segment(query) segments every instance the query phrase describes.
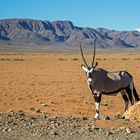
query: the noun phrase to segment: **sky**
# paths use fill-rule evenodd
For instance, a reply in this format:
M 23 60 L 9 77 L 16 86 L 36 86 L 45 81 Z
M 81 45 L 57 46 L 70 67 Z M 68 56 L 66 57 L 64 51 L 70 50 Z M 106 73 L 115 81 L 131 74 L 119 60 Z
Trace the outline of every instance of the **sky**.
M 122 31 L 126 30 L 128 31 L 140 28 L 140 0 L 0 0 L 0 19 L 15 18 L 27 18 L 32 19 L 47 20 L 51 21 L 60 20 L 69 20 L 76 26 L 85 27 L 98 28 L 100 27 L 114 30 L 118 30 Z

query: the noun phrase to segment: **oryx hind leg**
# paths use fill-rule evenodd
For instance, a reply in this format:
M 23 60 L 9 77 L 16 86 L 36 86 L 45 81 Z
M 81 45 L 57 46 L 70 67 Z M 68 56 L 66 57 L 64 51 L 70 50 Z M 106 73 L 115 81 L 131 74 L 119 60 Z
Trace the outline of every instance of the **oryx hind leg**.
M 125 104 L 125 112 L 128 108 L 129 102 L 128 98 L 126 94 L 127 94 L 125 89 L 124 89 L 119 92 L 121 93 L 123 100 L 124 98 Z
M 134 104 L 134 100 L 132 95 L 133 89 L 131 86 L 132 86 L 130 82 L 130 85 L 125 89 L 127 93 L 129 99 L 131 103 L 132 106 Z
M 135 99 L 135 103 L 140 100 L 137 92 L 134 85 L 133 78 L 130 83 L 130 88 L 133 93 L 134 99 Z

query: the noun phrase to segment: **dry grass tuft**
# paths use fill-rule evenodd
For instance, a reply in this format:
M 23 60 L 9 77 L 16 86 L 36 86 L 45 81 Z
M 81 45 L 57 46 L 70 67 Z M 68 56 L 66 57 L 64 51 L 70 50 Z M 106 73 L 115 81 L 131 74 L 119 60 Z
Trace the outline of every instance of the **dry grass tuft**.
M 67 59 L 63 58 L 59 58 L 60 61 L 67 61 Z
M 25 59 L 17 58 L 12 61 L 25 61 L 23 60 Z
M 75 61 L 79 60 L 77 59 L 79 58 L 73 58 L 70 60 Z
M 122 60 L 129 60 L 131 58 L 122 58 Z

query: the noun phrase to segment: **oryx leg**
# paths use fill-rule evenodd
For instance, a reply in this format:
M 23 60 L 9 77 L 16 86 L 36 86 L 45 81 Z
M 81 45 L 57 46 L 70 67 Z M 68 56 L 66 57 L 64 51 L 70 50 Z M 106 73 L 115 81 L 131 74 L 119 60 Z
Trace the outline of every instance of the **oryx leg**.
M 131 92 L 133 93 L 135 101 L 135 103 L 140 100 L 136 90 L 134 86 L 134 84 L 133 80 L 131 80 L 130 85 Z
M 128 95 L 129 100 L 130 100 L 132 106 L 134 103 L 133 96 L 132 95 L 132 91 L 129 85 L 126 89 L 126 91 Z
M 126 94 L 127 94 L 126 91 L 127 90 L 121 90 L 120 92 L 122 96 L 123 100 L 124 98 L 125 104 L 125 112 L 128 108 L 129 102 L 128 98 Z
M 101 99 L 101 93 L 97 92 L 95 94 L 94 92 L 94 97 L 96 110 L 96 113 L 94 117 L 96 119 L 100 118 L 99 117 L 99 111 Z

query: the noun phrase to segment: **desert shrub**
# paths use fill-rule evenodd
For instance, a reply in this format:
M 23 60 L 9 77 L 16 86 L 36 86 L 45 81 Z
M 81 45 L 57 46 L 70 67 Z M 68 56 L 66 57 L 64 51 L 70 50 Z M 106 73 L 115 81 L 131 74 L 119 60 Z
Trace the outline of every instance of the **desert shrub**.
M 77 58 L 73 58 L 70 60 L 76 61 L 79 59 Z
M 17 58 L 12 61 L 23 61 L 25 60 L 21 58 Z
M 66 61 L 68 59 L 63 58 L 59 58 L 60 61 Z
M 103 60 L 100 58 L 96 58 L 96 60 Z
M 0 60 L 3 61 L 10 61 L 10 59 L 8 58 L 1 58 Z
M 129 58 L 122 58 L 122 60 L 129 60 Z
M 140 58 L 134 58 L 134 60 L 140 60 Z

